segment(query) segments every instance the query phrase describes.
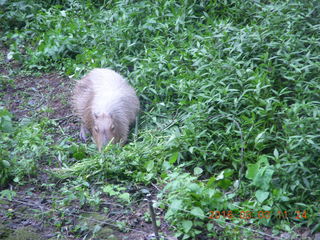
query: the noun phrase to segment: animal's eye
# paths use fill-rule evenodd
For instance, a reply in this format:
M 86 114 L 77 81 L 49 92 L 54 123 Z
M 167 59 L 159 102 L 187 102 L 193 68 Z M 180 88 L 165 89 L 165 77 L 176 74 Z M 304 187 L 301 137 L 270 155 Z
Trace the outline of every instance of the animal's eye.
M 115 128 L 115 127 L 112 123 L 111 128 L 112 132 Z
M 99 130 L 97 126 L 95 126 L 94 129 L 94 131 L 98 132 Z

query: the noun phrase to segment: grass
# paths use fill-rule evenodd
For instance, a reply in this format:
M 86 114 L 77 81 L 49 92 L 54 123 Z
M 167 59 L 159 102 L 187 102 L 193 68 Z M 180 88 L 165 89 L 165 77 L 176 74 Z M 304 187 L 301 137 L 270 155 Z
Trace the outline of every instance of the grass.
M 77 148 L 55 143 L 53 154 L 59 153 L 67 167 L 63 171 L 65 177 L 81 176 L 91 183 L 108 179 L 120 182 L 132 182 L 146 185 L 153 183 L 165 187 L 159 194 L 167 213 L 165 218 L 175 227 L 177 235 L 182 239 L 205 237 L 215 237 L 216 226 L 205 217 L 209 211 L 231 210 L 235 212 L 257 209 L 274 213 L 288 211 L 293 217 L 297 211 L 307 211 L 309 217 L 297 220 L 291 217 L 289 222 L 280 221 L 276 218 L 251 220 L 255 224 L 273 227 L 274 233 L 306 225 L 314 233 L 320 231 L 319 218 L 319 163 L 320 67 L 320 30 L 316 20 L 320 10 L 318 1 L 158 1 L 154 3 L 147 1 L 76 1 L 66 0 L 40 4 L 30 1 L 3 1 L 0 20 L 6 24 L 0 41 L 10 50 L 7 57 L 22 62 L 24 69 L 35 71 L 60 71 L 77 79 L 90 69 L 97 67 L 110 67 L 126 76 L 137 91 L 142 107 L 138 137 L 122 149 L 112 145 L 101 155 L 86 146 Z M 44 155 L 51 142 L 41 139 Z M 76 163 L 70 159 L 70 151 L 72 156 L 79 156 Z M 34 154 L 33 150 L 26 150 L 25 154 Z M 16 141 L 20 141 L 21 136 L 15 135 Z M 7 152 L 11 146 L 3 146 Z

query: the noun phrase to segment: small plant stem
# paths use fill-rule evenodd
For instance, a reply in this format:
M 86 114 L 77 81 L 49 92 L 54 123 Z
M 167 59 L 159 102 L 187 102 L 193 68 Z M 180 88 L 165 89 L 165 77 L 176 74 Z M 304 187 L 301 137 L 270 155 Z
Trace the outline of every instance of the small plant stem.
M 150 214 L 152 222 L 153 228 L 155 235 L 156 239 L 159 240 L 160 240 L 159 233 L 158 234 L 158 229 L 157 225 L 156 220 L 154 209 L 152 204 L 152 200 L 150 198 L 150 194 L 148 194 L 146 199 L 148 202 Z

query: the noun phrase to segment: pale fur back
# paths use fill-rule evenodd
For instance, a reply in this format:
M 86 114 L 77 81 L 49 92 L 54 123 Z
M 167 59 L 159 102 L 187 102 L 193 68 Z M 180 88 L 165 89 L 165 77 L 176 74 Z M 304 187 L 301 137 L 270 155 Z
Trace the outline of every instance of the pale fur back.
M 139 110 L 139 101 L 134 90 L 121 75 L 109 69 L 94 69 L 76 84 L 72 101 L 75 112 L 81 119 L 86 128 L 91 131 L 94 124 L 93 114 L 111 114 L 113 118 L 116 129 L 116 133 L 120 139 L 126 141 L 130 124 L 134 121 Z

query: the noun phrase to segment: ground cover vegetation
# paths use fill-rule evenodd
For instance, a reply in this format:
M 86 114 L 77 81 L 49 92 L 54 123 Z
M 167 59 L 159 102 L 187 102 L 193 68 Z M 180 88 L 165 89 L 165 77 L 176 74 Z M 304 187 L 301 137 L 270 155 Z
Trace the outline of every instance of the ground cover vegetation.
M 2 46 L 1 67 L 8 69 L 14 64 L 21 64 L 19 71 L 1 71 L 0 81 L 2 101 L 0 111 L 0 184 L 3 197 L 14 198 L 15 192 L 7 189 L 8 184 L 22 185 L 36 183 L 40 170 L 50 176 L 50 182 L 41 187 L 46 191 L 53 191 L 61 197 L 56 203 L 65 206 L 79 200 L 80 206 L 88 206 L 99 209 L 102 195 L 116 196 L 120 204 L 129 204 L 150 191 L 156 201 L 155 207 L 163 212 L 162 221 L 166 221 L 179 239 L 239 238 L 259 239 L 259 228 L 273 236 L 280 236 L 285 232 L 287 237 L 301 239 L 301 234 L 310 239 L 320 231 L 320 160 L 320 27 L 319 23 L 320 5 L 319 1 L 242 1 L 238 0 L 212 1 L 161 1 L 134 0 L 102 1 L 53 0 L 40 3 L 36 1 L 2 1 L 0 3 L 1 41 Z M 93 144 L 78 143 L 75 125 L 61 124 L 61 118 L 49 117 L 53 109 L 40 107 L 38 112 L 19 118 L 10 112 L 10 104 L 5 101 L 6 92 L 18 85 L 22 94 L 24 88 L 15 80 L 17 76 L 28 75 L 33 77 L 50 72 L 59 72 L 72 85 L 72 79 L 77 79 L 94 67 L 109 67 L 123 74 L 137 91 L 142 107 L 139 120 L 131 134 L 129 144 L 123 147 L 109 145 L 99 154 Z M 83 237 L 83 232 L 91 230 L 79 227 L 73 230 Z M 72 118 L 71 109 L 67 108 L 62 117 Z M 68 98 L 59 101 L 68 106 Z M 64 91 L 70 93 L 71 87 L 66 87 Z M 25 110 L 29 104 L 18 106 Z M 60 188 L 53 187 L 58 180 Z M 64 224 L 58 222 L 56 228 Z

